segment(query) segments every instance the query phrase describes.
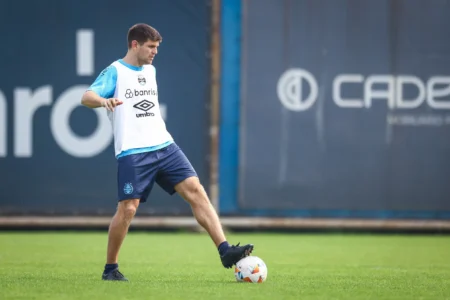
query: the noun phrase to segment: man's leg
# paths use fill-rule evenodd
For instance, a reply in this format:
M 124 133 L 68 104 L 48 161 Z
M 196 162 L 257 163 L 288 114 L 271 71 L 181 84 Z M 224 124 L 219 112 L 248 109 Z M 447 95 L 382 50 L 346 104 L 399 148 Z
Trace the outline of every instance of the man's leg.
M 231 268 L 233 264 L 237 263 L 242 258 L 249 255 L 253 249 L 253 245 L 250 244 L 242 246 L 230 246 L 225 237 L 219 218 L 206 193 L 197 176 L 192 176 L 175 185 L 175 189 L 190 205 L 197 221 L 208 233 L 218 249 L 220 254 L 223 266 L 227 268 Z
M 116 212 L 110 224 L 109 229 L 108 236 L 107 259 L 106 264 L 116 264 L 118 261 L 118 257 L 120 248 L 127 233 L 131 222 L 134 216 L 139 205 L 139 199 L 134 199 L 130 200 L 126 200 L 118 202 L 118 207 Z
M 103 275 L 103 280 L 126 280 L 120 272 L 118 272 L 118 257 L 121 246 L 127 233 L 131 222 L 139 205 L 139 199 L 132 199 L 128 200 L 119 201 L 117 210 L 110 224 L 109 228 L 108 237 L 107 256 L 105 268 Z
M 189 203 L 192 209 L 194 216 L 199 224 L 207 231 L 217 247 L 226 240 L 224 233 L 217 214 L 208 197 L 203 187 L 200 183 L 198 177 L 190 177 L 175 186 L 175 190 Z

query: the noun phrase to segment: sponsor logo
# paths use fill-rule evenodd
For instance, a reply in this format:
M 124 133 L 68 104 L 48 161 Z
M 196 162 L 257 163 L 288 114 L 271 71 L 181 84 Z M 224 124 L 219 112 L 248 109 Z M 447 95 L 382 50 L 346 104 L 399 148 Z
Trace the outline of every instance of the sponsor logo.
M 147 111 L 151 109 L 156 105 L 154 103 L 147 100 L 143 100 L 133 105 L 133 107 L 145 112 L 146 113 L 137 113 L 136 116 L 137 118 L 154 116 L 154 113 L 150 112 Z
M 143 96 L 157 96 L 157 91 L 153 89 L 145 90 L 139 90 L 133 89 L 135 90 L 127 89 L 125 93 L 125 97 L 126 99 L 130 99 L 134 97 Z

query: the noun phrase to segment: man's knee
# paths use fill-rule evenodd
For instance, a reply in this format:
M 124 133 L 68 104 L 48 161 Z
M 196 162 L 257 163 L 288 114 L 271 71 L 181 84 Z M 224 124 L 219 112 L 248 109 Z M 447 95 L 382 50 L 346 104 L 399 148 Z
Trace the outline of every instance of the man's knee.
M 209 200 L 204 189 L 204 188 L 200 182 L 197 177 L 192 177 L 187 179 L 181 183 L 176 187 L 177 192 L 187 201 L 191 204 L 200 204 L 209 203 Z
M 127 219 L 132 219 L 136 213 L 137 209 L 139 205 L 139 199 L 133 199 L 131 200 L 124 200 L 119 202 L 118 209 L 118 213 Z

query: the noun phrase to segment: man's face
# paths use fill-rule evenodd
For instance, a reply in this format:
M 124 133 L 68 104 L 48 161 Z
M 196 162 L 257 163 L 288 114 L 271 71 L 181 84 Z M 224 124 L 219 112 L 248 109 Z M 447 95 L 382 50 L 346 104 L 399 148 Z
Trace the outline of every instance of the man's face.
M 160 43 L 161 42 L 148 40 L 148 41 L 144 43 L 141 45 L 137 44 L 137 49 L 136 47 L 138 61 L 143 64 L 152 64 L 153 60 L 157 53 L 157 49 Z

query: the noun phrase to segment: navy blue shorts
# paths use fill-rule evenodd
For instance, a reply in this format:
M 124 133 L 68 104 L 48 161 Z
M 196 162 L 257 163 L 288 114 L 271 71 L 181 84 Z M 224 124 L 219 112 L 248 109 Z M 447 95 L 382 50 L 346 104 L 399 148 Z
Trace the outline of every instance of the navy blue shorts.
M 164 190 L 171 195 L 175 193 L 174 186 L 187 178 L 198 175 L 185 155 L 176 143 L 172 143 L 166 147 L 155 151 L 129 155 L 118 158 L 118 172 L 117 176 L 119 201 L 131 199 L 140 199 L 140 202 L 145 202 L 151 191 L 155 182 Z

